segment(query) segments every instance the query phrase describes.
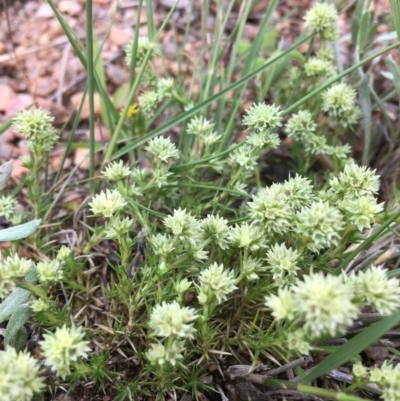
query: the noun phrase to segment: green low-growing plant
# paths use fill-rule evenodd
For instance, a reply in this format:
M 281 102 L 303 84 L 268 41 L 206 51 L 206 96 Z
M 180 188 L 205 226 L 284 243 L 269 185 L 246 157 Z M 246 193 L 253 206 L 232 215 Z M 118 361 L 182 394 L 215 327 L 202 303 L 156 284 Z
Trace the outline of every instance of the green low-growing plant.
M 261 361 L 285 362 L 298 355 L 328 352 L 332 354 L 307 374 L 298 368 L 300 391 L 329 398 L 358 400 L 354 394 L 371 382 L 381 385 L 385 401 L 399 398 L 397 366 L 387 364 L 369 369 L 356 362 L 353 367 L 355 380 L 340 393 L 306 384 L 355 357 L 399 322 L 400 291 L 399 280 L 386 268 L 369 264 L 353 271 L 348 263 L 372 242 L 388 237 L 400 217 L 378 201 L 379 179 L 375 171 L 354 161 L 347 134 L 358 125 L 363 115 L 357 104 L 357 81 L 343 78 L 398 43 L 365 58 L 339 74 L 331 42 L 338 40 L 337 11 L 331 4 L 318 3 L 307 12 L 304 20 L 311 34 L 288 50 L 274 52 L 264 66 L 253 67 L 262 44 L 260 35 L 253 46 L 239 50 L 239 39 L 233 46 L 235 54 L 244 57 L 220 70 L 220 77 L 201 75 L 204 91 L 196 96 L 177 79 L 160 77 L 152 62 L 162 55 L 155 36 L 135 37 L 126 49 L 126 60 L 132 72 L 127 103 L 118 119 L 96 73 L 91 75 L 110 110 L 106 122 L 115 132 L 106 151 L 98 190 L 87 203 L 87 215 L 75 246 L 54 248 L 49 240 L 52 231 L 41 229 L 29 243 L 33 259 L 18 257 L 18 242 L 0 257 L 0 322 L 9 319 L 5 333 L 5 350 L 0 352 L 0 400 L 29 400 L 46 386 L 42 368 L 50 367 L 71 389 L 85 377 L 105 392 L 112 388 L 114 399 L 141 399 L 150 395 L 160 400 L 168 394 L 198 396 L 198 391 L 216 391 L 203 377 L 211 363 L 218 364 L 222 370 L 246 360 L 250 370 Z M 59 139 L 49 114 L 39 108 L 18 113 L 13 120 L 13 129 L 26 137 L 31 154 L 25 165 L 30 171 L 24 182 L 35 218 L 52 218 L 48 211 L 54 194 L 41 190 L 48 153 Z M 368 306 L 383 318 L 336 351 L 322 343 L 338 335 L 348 337 L 348 329 Z M 284 137 L 292 167 L 283 182 L 267 182 L 263 174 L 264 165 L 273 162 L 273 152 L 281 146 Z M 40 342 L 43 358 L 41 366 L 25 349 L 27 322 L 48 329 Z M 256 76 L 255 90 L 260 98 L 239 116 L 238 111 L 246 83 Z M 32 234 L 40 223 L 39 219 L 27 224 L 23 236 L 9 234 L 19 226 L 0 231 L 0 240 L 19 240 Z M 16 205 L 12 196 L 1 196 L 0 214 L 12 222 Z M 100 283 L 93 274 L 98 274 L 106 245 L 111 243 L 106 271 Z M 317 44 L 304 58 L 294 51 L 305 39 Z M 165 114 L 170 120 L 152 132 L 149 128 Z M 220 52 L 213 48 L 211 66 L 217 69 Z M 273 64 L 275 83 L 261 72 Z M 180 134 L 163 135 L 171 126 L 180 124 Z M 358 53 L 363 54 L 366 39 L 358 39 Z M 295 384 L 276 380 L 275 384 L 291 389 Z M 240 80 L 234 83 L 231 76 L 244 68 Z M 247 131 L 243 140 L 235 140 L 242 127 Z M 291 67 L 290 55 L 303 64 Z M 273 101 L 263 102 L 269 88 Z M 88 315 L 91 306 L 97 312 L 96 319 Z M 211 93 L 217 82 L 222 89 L 216 94 Z M 233 90 L 233 101 L 223 96 Z M 85 57 L 75 42 L 77 54 Z M 244 61 L 247 54 L 254 61 Z M 117 354 L 120 362 L 112 362 Z

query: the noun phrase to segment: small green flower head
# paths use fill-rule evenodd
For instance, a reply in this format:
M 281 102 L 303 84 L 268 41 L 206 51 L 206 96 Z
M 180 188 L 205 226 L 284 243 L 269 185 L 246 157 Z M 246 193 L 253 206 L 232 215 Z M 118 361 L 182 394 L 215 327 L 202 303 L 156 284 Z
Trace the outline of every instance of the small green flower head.
M 339 333 L 343 333 L 348 325 L 352 324 L 353 320 L 357 317 L 359 310 L 352 302 L 353 296 L 352 286 L 344 282 L 342 277 L 330 275 L 326 276 L 320 273 L 304 276 L 303 281 L 299 281 L 296 286 L 291 287 L 296 301 L 296 312 L 300 319 L 304 321 L 304 329 L 312 337 L 317 337 L 328 334 L 333 336 Z
M 273 233 L 282 234 L 290 230 L 294 211 L 288 202 L 283 186 L 279 184 L 274 184 L 269 187 L 260 189 L 256 195 L 253 195 L 253 202 L 248 202 L 250 216 L 264 228 L 267 232 L 271 234 Z
M 257 273 L 261 272 L 265 272 L 266 268 L 263 264 L 261 260 L 253 258 L 251 256 L 247 258 L 247 260 L 242 263 L 240 267 L 240 274 L 244 276 L 248 281 L 252 281 L 260 279 Z
M 124 199 L 120 192 L 116 189 L 111 190 L 107 189 L 106 192 L 102 191 L 101 193 L 96 195 L 89 204 L 90 208 L 94 215 L 99 215 L 105 217 L 112 217 L 116 213 L 122 209 L 127 203 Z
M 358 379 L 363 379 L 367 378 L 368 372 L 367 368 L 364 366 L 363 366 L 361 362 L 358 362 L 353 364 L 352 372 L 354 376 Z
M 229 242 L 228 238 L 229 234 L 228 220 L 218 216 L 210 215 L 206 215 L 208 216 L 201 221 L 201 226 L 203 230 L 203 235 L 204 239 L 209 241 L 222 249 L 227 249 L 229 246 Z
M 170 337 L 193 338 L 196 330 L 190 322 L 194 321 L 198 316 L 193 308 L 181 307 L 178 302 L 166 303 L 165 301 L 160 305 L 155 306 L 151 315 L 149 323 L 149 327 L 154 331 L 154 335 L 158 337 Z
M 57 256 L 57 260 L 61 261 L 65 261 L 70 257 L 71 253 L 71 251 L 69 247 L 62 245 L 58 251 Z
M 266 243 L 265 234 L 263 230 L 257 225 L 253 223 L 254 224 L 243 223 L 245 224 L 237 225 L 236 223 L 235 227 L 230 230 L 229 236 L 229 240 L 232 246 L 240 248 L 246 248 L 254 252 L 266 247 Z
M 157 85 L 157 89 L 156 89 L 158 96 L 159 101 L 160 101 L 166 98 L 170 98 L 172 96 L 175 85 L 174 80 L 171 78 L 162 78 L 158 80 Z
M 323 59 L 315 58 L 317 57 L 312 57 L 304 64 L 304 68 L 306 76 L 311 77 L 317 76 L 324 77 L 328 77 L 332 76 L 336 74 L 336 70 L 331 62 Z
M 138 97 L 138 103 L 141 111 L 147 115 L 150 116 L 154 115 L 158 105 L 158 96 L 157 92 L 153 90 L 148 90 L 150 91 L 144 92 Z
M 281 126 L 281 113 L 279 112 L 279 108 L 274 105 L 267 105 L 264 103 L 257 103 L 259 104 L 254 104 L 247 110 L 245 115 L 243 118 L 243 125 L 247 126 L 249 130 L 262 131 L 269 130 L 273 130 L 276 128 Z
M 202 116 L 198 116 L 200 117 L 193 117 L 188 124 L 187 129 L 187 134 L 205 136 L 211 133 L 214 128 L 214 124 Z
M 29 149 L 39 152 L 47 152 L 51 150 L 58 139 L 58 135 L 55 131 L 52 125 L 54 118 L 50 116 L 50 113 L 39 108 L 38 109 L 28 110 L 24 110 L 18 113 L 13 119 L 13 127 L 14 131 L 25 136 Z
M 36 299 L 31 302 L 30 307 L 31 308 L 33 312 L 37 313 L 45 311 L 48 309 L 50 305 L 48 303 L 43 300 L 39 298 L 40 299 Z
M 277 295 L 270 295 L 265 297 L 265 303 L 268 308 L 272 310 L 272 315 L 276 320 L 280 321 L 284 319 L 293 320 L 295 316 L 294 312 L 296 305 L 296 300 L 291 290 L 286 287 L 279 287 Z
M 179 296 L 182 296 L 188 291 L 192 284 L 187 278 L 183 278 L 183 279 L 178 281 L 175 285 L 175 289 Z
M 320 59 L 332 62 L 335 60 L 335 54 L 331 47 L 329 47 L 325 46 L 320 48 L 317 53 L 317 57 Z
M 149 60 L 153 60 L 161 54 L 160 48 L 158 44 L 150 41 L 148 37 L 139 37 L 138 39 L 136 55 L 136 65 L 138 66 L 142 64 L 144 60 L 146 54 L 149 50 L 150 52 Z M 128 44 L 125 49 L 126 55 L 126 62 L 129 67 L 131 64 L 132 53 L 135 40 L 136 39 L 132 39 Z
M 326 154 L 329 155 L 336 157 L 337 159 L 341 159 L 344 160 L 348 159 L 351 154 L 352 150 L 350 146 L 351 145 L 346 144 L 341 146 L 340 145 L 334 146 L 329 146 L 329 144 L 326 148 Z
M 83 340 L 84 335 L 83 328 L 74 326 L 68 328 L 64 324 L 62 327 L 56 329 L 55 333 L 43 334 L 44 340 L 39 343 L 40 344 L 45 358 L 44 363 L 56 372 L 60 376 L 64 379 L 70 374 L 71 363 L 77 362 L 79 358 L 86 358 L 89 351 L 88 342 Z
M 330 205 L 326 202 L 318 201 L 320 202 L 314 202 L 308 207 L 302 208 L 300 212 L 297 213 L 296 220 L 294 227 L 295 232 L 300 236 L 307 245 L 307 248 L 313 252 L 317 253 L 321 250 L 338 244 L 343 230 L 344 223 L 343 218 L 338 209 Z
M 287 202 L 290 206 L 296 209 L 304 206 L 308 206 L 315 198 L 313 191 L 313 186 L 310 180 L 297 174 L 295 176 L 290 178 L 282 184 L 284 195 L 286 196 Z
M 370 381 L 377 383 L 382 387 L 383 391 L 382 398 L 386 401 L 395 401 L 399 400 L 400 396 L 400 389 L 399 385 L 400 381 L 400 368 L 399 364 L 395 365 L 389 365 L 388 361 L 385 361 L 381 367 L 375 367 L 371 370 L 370 377 Z
M 155 185 L 157 185 L 159 189 L 160 188 L 166 185 L 168 185 L 168 181 L 169 177 L 173 176 L 173 173 L 169 171 L 169 167 L 165 165 L 161 165 L 156 168 L 152 171 L 152 178 L 154 181 Z
M 9 272 L 9 277 L 23 277 L 28 274 L 34 264 L 32 260 L 24 258 L 20 258 L 17 254 L 15 254 L 6 258 L 3 262 L 5 270 Z
M 326 137 L 324 136 L 314 134 L 310 134 L 304 141 L 304 149 L 307 155 L 320 155 L 327 154 L 328 152 L 328 147 Z
M 291 139 L 297 141 L 301 141 L 307 138 L 310 134 L 314 134 L 318 124 L 315 123 L 311 114 L 308 110 L 302 110 L 292 116 L 288 121 L 285 127 L 285 131 Z
M 104 232 L 106 238 L 116 240 L 116 239 L 120 239 L 124 236 L 129 232 L 133 225 L 133 220 L 128 218 L 128 217 L 123 218 L 116 216 L 118 217 L 112 217 L 109 222 Z
M 339 197 L 343 197 L 351 199 L 358 198 L 364 196 L 372 196 L 376 195 L 379 189 L 379 176 L 375 175 L 376 170 L 371 171 L 367 166 L 359 166 L 354 163 L 350 163 L 345 165 L 343 172 L 340 172 L 338 177 L 334 177 L 329 180 L 330 189 L 330 193 Z
M 156 255 L 160 255 L 161 257 L 166 258 L 171 255 L 175 248 L 173 244 L 173 240 L 170 236 L 163 234 L 156 234 L 150 238 L 150 243 L 152 247 L 154 252 Z
M 118 181 L 122 180 L 130 175 L 130 171 L 129 167 L 123 165 L 123 161 L 121 160 L 117 163 L 118 162 L 113 162 L 108 165 L 102 173 L 103 173 L 104 177 L 111 181 Z
M 361 196 L 363 197 L 350 199 L 345 198 L 339 201 L 338 206 L 344 213 L 345 219 L 350 223 L 354 224 L 360 232 L 365 229 L 369 229 L 373 223 L 377 214 L 382 212 L 384 208 L 382 203 L 378 205 L 376 199 L 370 196 Z
M 159 343 L 157 344 L 152 344 L 150 350 L 146 352 L 146 356 L 150 363 L 150 364 L 155 365 L 163 366 L 167 361 L 173 366 L 175 366 L 177 361 L 183 358 L 183 353 L 185 349 L 184 342 L 175 340 L 171 343 L 167 347 Z
M 338 16 L 336 11 L 333 6 L 325 3 L 317 3 L 306 13 L 305 18 L 306 27 L 320 33 L 324 40 L 336 40 L 338 36 L 336 25 L 337 20 Z
M 150 140 L 148 146 L 144 149 L 151 154 L 161 160 L 165 163 L 167 163 L 171 160 L 175 159 L 179 159 L 180 153 L 176 146 L 171 142 L 170 138 L 165 138 L 160 136 Z
M 40 282 L 45 283 L 54 283 L 62 279 L 63 273 L 62 267 L 60 261 L 55 259 L 55 260 L 44 261 L 37 263 L 36 269 Z
M 225 270 L 222 264 L 213 263 L 206 269 L 201 272 L 199 277 L 200 285 L 200 293 L 205 294 L 207 298 L 206 302 L 201 302 L 199 298 L 199 303 L 210 303 L 215 297 L 219 304 L 227 299 L 227 295 L 237 289 L 235 285 L 235 281 L 234 272 Z
M 0 195 L 0 216 L 2 216 L 6 219 L 9 220 L 14 213 L 17 206 L 17 204 L 15 200 L 12 196 L 6 195 Z
M 238 148 L 232 152 L 229 156 L 228 163 L 233 166 L 238 165 L 244 168 L 244 170 L 254 170 L 254 168 L 257 164 L 256 160 L 258 159 L 258 155 L 254 154 L 253 147 L 248 145 L 245 145 Z
M 344 83 L 340 83 L 333 85 L 322 94 L 322 110 L 328 113 L 331 118 L 345 127 L 355 124 L 359 120 L 360 113 L 358 109 L 355 105 L 356 92 L 352 87 Z
M 387 278 L 387 270 L 374 266 L 366 270 L 359 272 L 356 276 L 351 279 L 355 281 L 356 295 L 362 299 L 364 303 L 371 306 L 382 315 L 389 315 L 399 308 L 400 304 L 400 291 L 399 280 L 395 278 Z
M 196 242 L 198 238 L 202 236 L 202 232 L 201 223 L 185 209 L 183 210 L 179 208 L 178 210 L 174 210 L 173 216 L 169 216 L 164 219 L 164 226 L 172 232 L 174 236 L 178 237 L 180 241 L 187 242 L 192 246 L 196 246 Z
M 13 347 L 7 347 L 5 351 L 0 351 L 0 401 L 30 401 L 35 393 L 41 392 L 45 386 L 43 378 L 39 376 L 40 372 L 40 367 L 37 361 L 26 352 L 17 352 Z
M 283 284 L 289 284 L 293 282 L 299 268 L 297 265 L 300 255 L 297 250 L 293 250 L 292 248 L 288 248 L 283 244 L 276 244 L 271 247 L 267 253 L 267 257 L 268 267 L 271 271 L 273 275 L 273 280 L 279 283 L 275 283 L 277 287 Z
M 264 131 L 259 131 L 253 132 L 249 135 L 247 137 L 245 141 L 246 143 L 257 150 L 260 150 L 265 148 L 272 149 L 277 149 L 281 142 L 278 134 L 274 133 L 269 130 Z
M 311 346 L 309 342 L 304 338 L 306 338 L 306 334 L 303 329 L 299 329 L 297 330 L 289 333 L 287 337 L 287 342 L 288 346 L 288 350 L 296 352 L 302 355 L 308 355 L 312 347 Z
M 201 143 L 207 148 L 209 148 L 216 144 L 220 139 L 223 136 L 214 131 L 209 131 L 209 132 L 203 135 L 200 135 L 198 138 L 200 142 Z

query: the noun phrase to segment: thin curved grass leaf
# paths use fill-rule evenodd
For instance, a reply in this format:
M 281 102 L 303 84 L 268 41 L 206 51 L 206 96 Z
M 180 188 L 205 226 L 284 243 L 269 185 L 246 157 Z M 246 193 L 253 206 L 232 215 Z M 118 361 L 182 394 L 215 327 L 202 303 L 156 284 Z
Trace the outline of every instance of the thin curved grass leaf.
M 302 381 L 302 383 L 307 383 L 314 380 L 345 363 L 364 350 L 380 338 L 388 331 L 400 322 L 400 310 L 372 325 L 346 343 L 338 349 L 338 351 L 328 356 L 309 373 Z
M 400 39 L 400 4 L 399 0 L 390 0 L 390 4 L 393 17 L 393 22 L 397 33 L 397 37 L 399 41 Z
M 25 304 L 31 295 L 30 291 L 20 288 L 16 288 L 0 305 L 0 323 L 4 321 L 7 318 L 15 312 L 20 305 Z M 37 281 L 37 275 L 36 271 L 33 267 L 30 272 L 25 278 L 26 281 L 34 285 Z
M 23 239 L 33 234 L 37 229 L 41 223 L 41 219 L 36 219 L 29 222 L 19 225 L 7 228 L 7 229 L 0 230 L 0 242 L 5 241 L 13 241 Z

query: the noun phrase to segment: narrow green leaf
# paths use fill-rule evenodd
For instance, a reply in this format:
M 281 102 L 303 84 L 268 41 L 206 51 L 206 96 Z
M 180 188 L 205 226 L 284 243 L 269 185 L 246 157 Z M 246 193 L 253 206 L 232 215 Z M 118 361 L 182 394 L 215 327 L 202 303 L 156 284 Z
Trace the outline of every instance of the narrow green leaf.
M 27 302 L 27 301 L 31 295 L 30 291 L 20 288 L 16 288 L 0 305 L 0 323 L 10 316 L 19 306 Z M 37 274 L 35 269 L 32 269 L 28 275 L 25 278 L 26 281 L 34 285 L 37 281 Z
M 359 29 L 360 27 L 360 22 L 358 17 L 354 16 L 353 16 L 352 20 L 351 29 L 351 42 L 353 46 L 355 46 L 357 42 Z
M 394 86 L 398 96 L 400 97 L 400 69 L 393 60 L 392 56 L 390 54 L 386 59 L 386 65 L 391 74 L 392 74 Z
M 11 176 L 12 170 L 12 166 L 13 162 L 14 161 L 10 160 L 0 166 L 0 190 L 1 190 L 5 187 Z
M 301 383 L 307 383 L 318 378 L 319 377 L 340 366 L 364 350 L 373 343 L 384 335 L 389 330 L 400 322 L 400 310 L 372 325 L 346 343 L 338 349 L 338 351 L 328 356 L 309 373 Z
M 397 33 L 397 37 L 399 41 L 400 39 L 400 1 L 398 0 L 390 0 L 391 9 L 393 17 L 393 22 Z
M 10 128 L 12 124 L 12 120 L 10 118 L 10 120 L 0 126 L 0 135 L 2 135 L 6 130 Z
M 31 312 L 29 305 L 23 304 L 18 306 L 11 316 L 6 329 L 4 339 L 6 346 L 13 345 L 19 331 L 27 321 L 29 319 Z
M 369 29 L 370 27 L 371 15 L 370 11 L 364 11 L 362 15 L 360 20 L 360 24 L 358 34 L 358 43 L 360 51 L 364 48 L 365 44 L 367 41 Z
M 371 102 L 369 84 L 365 75 L 363 74 L 359 87 L 359 100 L 361 111 L 363 123 L 364 131 L 364 143 L 362 159 L 362 164 L 367 166 L 370 158 L 371 140 L 371 122 L 372 118 L 371 107 Z
M 0 242 L 5 241 L 10 241 L 19 240 L 27 237 L 33 234 L 39 226 L 41 222 L 39 218 L 26 223 L 8 228 L 6 229 L 0 230 Z

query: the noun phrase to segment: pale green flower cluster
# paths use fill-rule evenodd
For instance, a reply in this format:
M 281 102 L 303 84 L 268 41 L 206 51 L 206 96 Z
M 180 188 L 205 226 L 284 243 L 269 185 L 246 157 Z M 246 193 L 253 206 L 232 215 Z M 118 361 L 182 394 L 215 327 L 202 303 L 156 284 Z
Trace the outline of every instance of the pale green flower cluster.
M 301 110 L 289 119 L 285 127 L 285 131 L 289 137 L 303 146 L 304 150 L 307 155 L 314 155 L 323 154 L 333 156 L 339 159 L 347 159 L 351 153 L 351 149 L 349 145 L 328 145 L 327 137 L 316 133 L 317 126 L 311 114 L 308 110 Z
M 312 203 L 310 206 L 302 208 L 297 214 L 294 229 L 297 235 L 310 251 L 318 253 L 322 249 L 337 245 L 344 229 L 344 220 L 342 215 L 338 209 L 326 202 L 318 201 Z
M 38 275 L 40 282 L 45 283 L 54 283 L 62 279 L 63 275 L 62 263 L 59 260 L 55 259 L 53 260 L 48 260 L 37 263 L 36 267 L 36 271 Z
M 21 258 L 16 254 L 15 254 L 4 259 L 0 259 L 0 298 L 6 297 L 15 287 L 15 283 L 16 279 L 26 276 L 29 272 L 34 266 L 34 261 L 25 258 Z
M 328 335 L 333 336 L 344 333 L 347 326 L 351 325 L 365 306 L 369 305 L 383 315 L 389 315 L 400 307 L 400 293 L 399 280 L 387 277 L 386 270 L 374 266 L 364 271 L 346 276 L 324 275 L 320 272 L 304 276 L 302 280 L 298 280 L 290 287 L 280 287 L 276 295 L 270 295 L 266 297 L 266 305 L 270 308 L 275 319 L 279 321 L 284 320 L 292 322 L 294 331 L 288 338 L 294 350 L 297 345 L 297 351 L 304 353 L 306 346 L 305 342 Z
M 150 140 L 148 146 L 145 148 L 147 152 L 151 154 L 162 161 L 162 162 L 167 163 L 172 160 L 179 159 L 180 153 L 176 146 L 171 142 L 170 138 L 165 138 L 160 136 Z
M 242 122 L 249 130 L 258 131 L 274 130 L 282 125 L 281 122 L 282 117 L 278 107 L 274 105 L 267 105 L 264 103 L 257 103 L 259 104 L 254 104 L 247 110 Z
M 229 231 L 228 220 L 221 217 L 209 214 L 208 216 L 201 221 L 201 226 L 203 230 L 203 238 L 212 244 L 222 249 L 227 249 L 229 246 L 229 241 L 228 237 L 229 235 Z
M 140 110 L 144 113 L 149 116 L 152 116 L 156 110 L 158 105 L 159 100 L 158 93 L 154 90 L 149 90 L 147 91 L 142 93 L 138 98 L 138 102 Z
M 199 261 L 206 258 L 207 254 L 203 249 L 205 245 L 203 238 L 204 232 L 200 221 L 194 217 L 191 213 L 185 210 L 179 209 L 174 211 L 173 216 L 167 216 L 164 220 L 164 224 L 168 231 L 170 231 L 173 235 L 172 245 L 177 253 L 189 253 L 194 259 Z
M 183 357 L 184 345 L 184 339 L 192 339 L 196 330 L 191 323 L 199 317 L 192 308 L 182 307 L 175 301 L 171 303 L 164 302 L 154 308 L 149 321 L 149 327 L 153 330 L 153 334 L 158 337 L 165 337 L 165 343 L 152 344 L 150 350 L 145 354 L 151 364 L 163 366 L 167 361 L 173 366 Z
M 206 136 L 213 132 L 214 124 L 202 116 L 194 116 L 189 122 L 186 130 L 187 134 L 201 136 Z
M 369 381 L 376 383 L 383 389 L 383 393 L 382 397 L 384 401 L 398 401 L 400 398 L 400 389 L 399 385 L 400 381 L 400 364 L 392 365 L 386 360 L 381 367 L 374 367 L 370 372 Z
M 84 334 L 82 327 L 71 326 L 69 329 L 64 324 L 61 328 L 57 328 L 55 332 L 43 335 L 44 339 L 45 340 L 40 342 L 43 354 L 45 358 L 44 363 L 57 373 L 61 378 L 66 378 L 71 372 L 71 365 L 76 362 L 81 358 L 86 358 L 90 349 L 88 346 L 88 341 L 83 340 Z
M 24 110 L 18 113 L 13 119 L 13 127 L 14 131 L 23 135 L 27 140 L 27 144 L 30 150 L 38 154 L 50 151 L 58 140 L 59 136 L 55 131 L 52 125 L 54 118 L 50 116 L 49 112 L 43 110 L 39 108 L 38 109 Z
M 43 378 L 39 376 L 40 370 L 39 363 L 26 352 L 17 352 L 13 347 L 7 347 L 5 351 L 0 351 L 0 401 L 30 401 L 35 393 L 41 392 L 45 386 Z
M 12 196 L 8 195 L 0 195 L 0 216 L 3 216 L 5 219 L 10 220 L 15 212 L 17 205 L 16 201 Z
M 356 124 L 360 116 L 360 110 L 356 107 L 355 102 L 356 93 L 354 89 L 345 83 L 339 83 L 333 85 L 322 94 L 322 110 L 326 112 L 332 120 L 346 127 Z
M 149 60 L 153 60 L 160 55 L 161 55 L 161 51 L 159 46 L 156 42 L 151 42 L 148 37 L 139 37 L 137 41 L 136 58 L 136 65 L 140 66 L 143 62 L 147 52 L 149 52 Z M 129 67 L 132 61 L 132 55 L 135 39 L 132 39 L 128 44 L 125 49 L 126 55 L 126 62 Z
M 330 41 L 334 41 L 338 39 L 339 35 L 336 24 L 338 16 L 336 11 L 332 5 L 324 3 L 317 3 L 307 12 L 304 18 L 307 27 L 317 32 L 321 35 L 321 38 Z
M 364 271 L 360 271 L 358 274 L 350 276 L 350 282 L 354 286 L 355 296 L 355 300 L 362 306 L 369 305 L 383 316 L 389 315 L 398 309 L 400 305 L 400 281 L 396 278 L 388 278 L 387 271 L 388 270 L 373 266 Z
M 200 285 L 198 288 L 198 299 L 200 304 L 210 304 L 216 299 L 219 304 L 227 299 L 227 295 L 236 289 L 235 282 L 234 272 L 225 270 L 223 264 L 214 263 L 201 272 L 199 277 Z
M 186 307 L 181 307 L 178 302 L 175 301 L 171 303 L 164 302 L 160 305 L 158 305 L 154 308 L 149 321 L 149 326 L 153 331 L 155 336 L 160 337 L 170 337 L 189 338 L 193 338 L 193 335 L 196 331 L 191 322 L 197 319 L 198 315 L 196 314 L 194 309 Z
M 285 244 L 276 244 L 268 250 L 266 257 L 268 268 L 272 272 L 272 276 L 273 286 L 280 287 L 286 284 L 293 284 L 296 280 L 298 267 L 297 263 L 300 257 L 300 255 L 298 251 L 291 248 L 287 248 Z
M 133 226 L 133 220 L 128 217 L 123 218 L 119 216 L 115 216 L 110 219 L 109 223 L 106 227 L 104 233 L 106 238 L 111 239 L 117 240 L 127 235 Z
M 311 57 L 304 65 L 305 74 L 309 77 L 318 76 L 330 77 L 336 74 L 336 69 L 333 65 L 331 61 L 325 59 L 321 59 L 316 57 Z
M 130 175 L 130 168 L 124 165 L 122 160 L 118 161 L 120 162 L 113 162 L 108 165 L 102 173 L 104 177 L 111 181 L 115 181 L 117 182 L 122 180 L 126 178 Z
M 119 211 L 124 208 L 127 203 L 124 199 L 120 192 L 116 189 L 111 190 L 107 189 L 106 192 L 102 191 L 101 193 L 96 195 L 89 204 L 90 208 L 94 215 L 99 215 L 105 217 L 111 217 Z

